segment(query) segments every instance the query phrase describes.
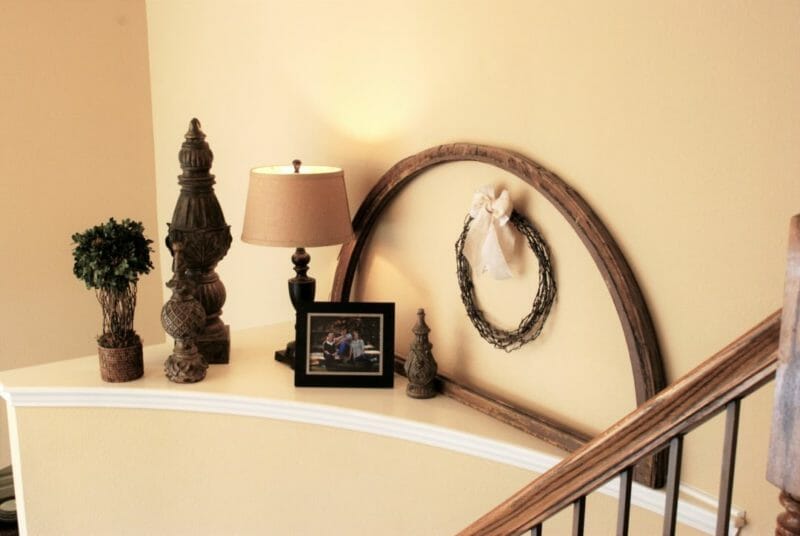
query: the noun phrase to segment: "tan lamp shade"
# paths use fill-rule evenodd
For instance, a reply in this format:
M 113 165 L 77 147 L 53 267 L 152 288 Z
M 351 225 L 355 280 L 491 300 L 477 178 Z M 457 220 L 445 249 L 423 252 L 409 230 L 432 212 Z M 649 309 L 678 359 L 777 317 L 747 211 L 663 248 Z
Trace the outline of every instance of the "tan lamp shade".
M 292 166 L 270 166 L 251 169 L 242 236 L 244 242 L 265 246 L 310 247 L 340 244 L 352 239 L 352 229 L 343 172 L 340 168 L 321 166 L 311 166 L 301 165 L 297 173 Z

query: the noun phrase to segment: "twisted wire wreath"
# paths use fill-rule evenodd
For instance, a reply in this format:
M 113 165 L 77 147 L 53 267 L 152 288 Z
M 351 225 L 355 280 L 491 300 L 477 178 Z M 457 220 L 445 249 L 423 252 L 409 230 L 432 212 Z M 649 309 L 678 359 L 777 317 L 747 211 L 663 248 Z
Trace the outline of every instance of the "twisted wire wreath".
M 458 279 L 462 300 L 471 321 L 481 336 L 495 347 L 510 352 L 537 338 L 541 332 L 552 305 L 557 289 L 551 266 L 548 246 L 536 228 L 523 216 L 514 209 L 509 220 L 520 233 L 525 236 L 530 247 L 538 259 L 539 269 L 539 281 L 537 293 L 530 312 L 520 322 L 516 329 L 509 331 L 500 329 L 490 324 L 485 318 L 482 311 L 476 306 L 475 290 L 471 274 L 471 266 L 463 253 L 464 245 L 473 218 L 467 215 L 463 229 L 455 245 Z

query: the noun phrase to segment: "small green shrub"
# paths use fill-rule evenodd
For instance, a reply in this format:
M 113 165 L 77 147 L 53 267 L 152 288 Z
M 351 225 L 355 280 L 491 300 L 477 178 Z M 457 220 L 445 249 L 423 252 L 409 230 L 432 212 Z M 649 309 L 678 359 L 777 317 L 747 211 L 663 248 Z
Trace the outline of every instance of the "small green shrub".
M 97 298 L 103 311 L 103 332 L 98 338 L 99 345 L 107 347 L 124 347 L 134 344 L 139 340 L 133 329 L 133 320 L 136 302 L 136 285 L 141 274 L 147 274 L 153 267 L 150 257 L 152 240 L 147 239 L 144 235 L 144 229 L 141 223 L 126 218 L 120 223 L 111 217 L 107 222 L 71 236 L 74 244 L 73 254 L 74 260 L 73 272 L 76 277 L 84 282 L 87 288 L 95 289 Z
M 78 279 L 83 280 L 87 288 L 125 290 L 131 282 L 137 282 L 140 274 L 147 274 L 153 267 L 150 257 L 152 240 L 147 239 L 144 235 L 144 229 L 141 223 L 126 219 L 119 223 L 111 217 L 106 223 L 88 229 L 82 233 L 76 233 L 71 236 L 75 246 L 73 251 L 74 263 L 73 272 Z

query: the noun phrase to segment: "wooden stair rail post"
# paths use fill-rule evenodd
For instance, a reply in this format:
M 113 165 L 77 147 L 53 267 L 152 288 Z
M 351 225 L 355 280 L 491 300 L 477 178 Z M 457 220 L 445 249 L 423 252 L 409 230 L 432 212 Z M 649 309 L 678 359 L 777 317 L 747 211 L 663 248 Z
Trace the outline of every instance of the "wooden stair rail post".
M 779 362 L 776 377 L 775 396 L 767 472 L 767 480 L 781 489 L 780 500 L 786 511 L 780 514 L 777 520 L 776 535 L 800 536 L 800 338 L 797 333 L 800 322 L 800 240 L 800 214 L 791 218 L 785 286 L 778 355 Z

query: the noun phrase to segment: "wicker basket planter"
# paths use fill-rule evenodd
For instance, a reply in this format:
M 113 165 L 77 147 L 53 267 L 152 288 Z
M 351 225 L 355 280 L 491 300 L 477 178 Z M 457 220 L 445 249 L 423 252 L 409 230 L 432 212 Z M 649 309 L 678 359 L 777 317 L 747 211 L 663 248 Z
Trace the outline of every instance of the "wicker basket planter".
M 102 381 L 109 382 L 125 382 L 134 380 L 142 377 L 144 370 L 142 345 L 140 341 L 136 345 L 120 348 L 106 348 L 98 345 L 99 362 Z

